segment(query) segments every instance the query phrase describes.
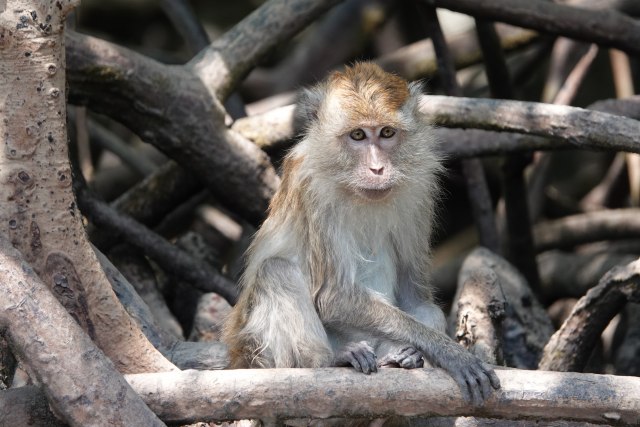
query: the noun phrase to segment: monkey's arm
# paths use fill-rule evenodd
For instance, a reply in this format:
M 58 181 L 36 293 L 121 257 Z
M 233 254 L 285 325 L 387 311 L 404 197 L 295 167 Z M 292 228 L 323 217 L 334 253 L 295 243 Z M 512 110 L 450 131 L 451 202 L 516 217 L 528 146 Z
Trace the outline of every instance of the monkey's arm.
M 425 325 L 412 316 L 392 305 L 363 288 L 356 287 L 340 295 L 335 292 L 328 292 L 318 309 L 321 320 L 327 326 L 338 328 L 346 326 L 369 332 L 373 335 L 410 344 L 424 354 L 430 363 L 447 371 L 458 384 L 465 399 L 478 405 L 490 395 L 492 387 L 496 389 L 500 387 L 499 380 L 491 367 L 467 351 L 444 334 Z

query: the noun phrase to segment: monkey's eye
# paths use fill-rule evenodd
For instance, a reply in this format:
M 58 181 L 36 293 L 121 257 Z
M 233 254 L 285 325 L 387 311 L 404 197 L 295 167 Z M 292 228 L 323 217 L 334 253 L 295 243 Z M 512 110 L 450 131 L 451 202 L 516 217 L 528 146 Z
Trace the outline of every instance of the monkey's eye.
M 380 136 L 384 138 L 390 138 L 395 135 L 396 131 L 392 128 L 390 127 L 383 127 L 380 132 Z
M 356 141 L 360 141 L 364 139 L 366 136 L 365 132 L 361 129 L 355 129 L 349 134 L 350 138 Z

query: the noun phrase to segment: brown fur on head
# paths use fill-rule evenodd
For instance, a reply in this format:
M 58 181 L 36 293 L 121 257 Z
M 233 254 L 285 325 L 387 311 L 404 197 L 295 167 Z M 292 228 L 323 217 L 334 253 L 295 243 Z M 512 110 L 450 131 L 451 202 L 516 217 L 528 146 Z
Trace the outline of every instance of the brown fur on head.
M 335 71 L 325 80 L 310 88 L 303 89 L 298 100 L 295 119 L 296 129 L 306 130 L 319 118 L 323 122 L 326 117 L 322 117 L 322 104 L 331 92 L 345 101 L 342 106 L 347 114 L 348 121 L 378 121 L 391 115 L 401 109 L 413 92 L 420 92 L 420 85 L 415 83 L 409 84 L 399 76 L 386 72 L 375 63 L 359 62 L 352 66 L 348 66 L 342 71 Z

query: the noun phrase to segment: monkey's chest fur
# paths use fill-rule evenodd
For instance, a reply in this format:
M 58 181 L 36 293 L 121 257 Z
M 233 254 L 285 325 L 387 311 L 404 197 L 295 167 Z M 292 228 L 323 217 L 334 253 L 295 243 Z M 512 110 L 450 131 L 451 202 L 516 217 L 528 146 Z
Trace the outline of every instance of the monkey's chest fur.
M 382 245 L 374 250 L 364 249 L 357 257 L 355 263 L 355 275 L 354 279 L 356 284 L 366 287 L 380 296 L 390 303 L 396 305 L 395 289 L 396 289 L 397 274 L 394 259 L 394 255 L 390 245 Z

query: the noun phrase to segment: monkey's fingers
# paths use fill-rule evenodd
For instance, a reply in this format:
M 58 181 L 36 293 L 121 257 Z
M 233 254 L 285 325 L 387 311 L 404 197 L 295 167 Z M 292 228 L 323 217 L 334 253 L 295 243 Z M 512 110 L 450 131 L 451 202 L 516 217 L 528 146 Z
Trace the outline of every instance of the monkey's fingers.
M 375 354 L 370 352 L 361 351 L 353 352 L 354 356 L 358 361 L 361 367 L 361 371 L 366 374 L 370 374 L 372 372 L 377 372 L 377 364 L 375 358 Z
M 340 354 L 337 360 L 338 363 L 344 365 L 352 365 L 357 371 L 369 374 L 372 372 L 377 372 L 376 356 L 371 346 L 370 347 L 366 341 L 348 344 Z
M 500 381 L 494 370 L 492 366 L 486 363 L 485 362 L 482 366 L 482 368 L 483 372 L 487 375 L 491 383 L 491 385 L 495 390 L 500 389 L 501 386 Z
M 465 380 L 468 390 L 472 397 L 471 403 L 475 406 L 481 406 L 484 400 L 482 392 L 483 388 L 482 379 L 476 376 L 474 372 L 470 369 L 465 371 Z
M 471 392 L 465 376 L 462 372 L 457 372 L 454 374 L 450 373 L 452 377 L 457 384 L 459 388 L 462 395 L 464 401 L 471 403 L 473 400 Z
M 479 388 L 482 394 L 482 400 L 488 399 L 492 392 L 492 384 L 490 375 L 491 371 L 488 372 L 485 368 L 484 364 L 479 364 L 481 365 L 471 367 L 471 369 L 474 376 L 477 380 L 478 385 L 479 383 Z
M 413 347 L 409 347 L 404 349 L 396 356 L 399 366 L 406 369 L 411 369 L 420 368 L 424 366 L 424 361 L 422 355 L 423 354 Z

